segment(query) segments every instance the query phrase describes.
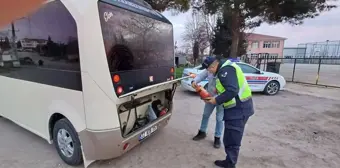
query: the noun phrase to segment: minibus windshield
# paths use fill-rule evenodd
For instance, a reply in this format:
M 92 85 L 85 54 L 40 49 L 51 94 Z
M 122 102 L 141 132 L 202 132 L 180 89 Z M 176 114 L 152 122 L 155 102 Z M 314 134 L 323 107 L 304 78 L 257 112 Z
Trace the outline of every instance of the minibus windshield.
M 121 81 L 118 83 L 122 86 L 125 93 L 150 85 L 166 81 L 173 77 L 173 71 L 171 69 L 174 65 L 174 51 L 173 28 L 169 22 L 165 22 L 139 14 L 130 10 L 125 9 L 103 2 L 99 2 L 99 9 L 101 25 L 104 43 L 109 68 L 111 75 L 118 74 Z

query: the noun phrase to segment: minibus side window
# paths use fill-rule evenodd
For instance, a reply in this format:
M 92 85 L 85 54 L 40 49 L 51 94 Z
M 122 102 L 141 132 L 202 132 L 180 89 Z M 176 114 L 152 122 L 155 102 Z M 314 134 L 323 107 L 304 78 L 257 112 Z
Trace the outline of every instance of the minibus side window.
M 82 90 L 81 81 L 77 29 L 75 20 L 65 6 L 59 1 L 54 1 L 46 4 L 30 15 L 21 18 L 14 21 L 10 24 L 0 30 L 0 75 L 8 77 L 32 82 L 81 91 Z

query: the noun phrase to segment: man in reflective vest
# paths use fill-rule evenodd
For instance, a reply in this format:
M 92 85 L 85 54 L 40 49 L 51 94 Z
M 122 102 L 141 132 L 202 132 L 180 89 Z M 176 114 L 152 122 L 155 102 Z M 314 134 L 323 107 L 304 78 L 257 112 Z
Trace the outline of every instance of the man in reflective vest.
M 205 68 L 211 73 L 215 74 L 217 76 L 216 83 L 216 88 L 219 96 L 214 97 L 210 97 L 205 100 L 208 104 L 209 103 L 217 105 L 223 104 L 224 110 L 224 117 L 225 125 L 223 141 L 225 147 L 225 151 L 227 155 L 225 160 L 216 160 L 215 165 L 226 168 L 235 168 L 237 162 L 242 139 L 245 126 L 250 116 L 254 115 L 254 111 L 251 90 L 241 69 L 237 64 L 229 60 L 223 61 L 216 59 L 209 62 L 205 62 Z

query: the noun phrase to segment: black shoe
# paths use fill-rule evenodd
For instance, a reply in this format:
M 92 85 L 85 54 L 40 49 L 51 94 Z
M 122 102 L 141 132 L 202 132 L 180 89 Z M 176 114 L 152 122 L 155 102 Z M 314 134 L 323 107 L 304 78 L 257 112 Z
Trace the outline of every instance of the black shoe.
M 236 168 L 236 166 L 232 164 L 231 164 L 225 160 L 217 160 L 214 162 L 216 166 L 224 168 Z
M 197 141 L 200 140 L 204 139 L 206 137 L 206 133 L 201 131 L 199 131 L 197 135 L 194 137 L 193 136 L 193 140 Z
M 217 160 L 214 162 L 216 166 L 224 168 L 228 168 L 228 164 L 226 160 Z
M 215 137 L 214 144 L 215 149 L 216 148 L 220 148 L 221 144 L 220 138 L 219 137 Z

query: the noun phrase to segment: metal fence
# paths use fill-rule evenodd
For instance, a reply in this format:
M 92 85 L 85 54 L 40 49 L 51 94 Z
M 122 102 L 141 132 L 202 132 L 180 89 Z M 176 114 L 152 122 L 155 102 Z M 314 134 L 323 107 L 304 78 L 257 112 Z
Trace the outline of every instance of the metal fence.
M 310 58 L 262 58 L 252 59 L 249 63 L 258 68 L 265 71 L 278 73 L 285 77 L 286 81 L 301 83 L 309 84 L 326 86 L 331 87 L 336 87 L 340 88 L 340 57 L 314 57 Z

